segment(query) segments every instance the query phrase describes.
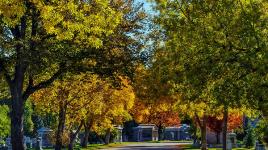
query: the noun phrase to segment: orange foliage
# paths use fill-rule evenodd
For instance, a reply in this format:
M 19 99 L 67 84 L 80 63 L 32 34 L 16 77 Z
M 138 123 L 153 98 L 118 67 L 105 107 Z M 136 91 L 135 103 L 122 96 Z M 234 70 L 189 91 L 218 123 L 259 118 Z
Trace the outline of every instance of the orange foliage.
M 172 100 L 165 98 L 160 98 L 162 99 L 152 103 L 147 102 L 147 103 L 143 101 L 137 100 L 136 103 L 131 112 L 136 122 L 141 123 L 145 123 L 154 124 L 158 126 L 166 126 L 164 127 L 171 126 L 179 126 L 180 124 L 179 113 L 172 108 L 174 103 Z
M 223 119 L 219 119 L 219 118 L 213 116 L 209 116 L 208 119 L 208 124 L 207 124 L 209 129 L 213 130 L 212 131 L 217 133 L 218 132 L 222 132 L 223 124 Z M 228 131 L 231 131 L 240 127 L 241 127 L 242 123 L 242 116 L 238 114 L 229 114 L 228 119 Z
M 243 122 L 243 116 L 236 114 L 230 114 L 228 118 L 228 130 L 230 131 L 238 128 L 242 126 Z

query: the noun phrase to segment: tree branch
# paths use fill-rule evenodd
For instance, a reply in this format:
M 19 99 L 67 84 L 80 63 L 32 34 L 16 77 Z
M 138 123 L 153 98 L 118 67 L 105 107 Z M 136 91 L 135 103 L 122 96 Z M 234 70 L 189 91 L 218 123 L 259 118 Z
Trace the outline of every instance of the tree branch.
M 77 130 L 73 133 L 74 137 L 79 133 L 84 123 L 84 119 L 83 121 L 82 119 Z
M 50 85 L 60 76 L 67 70 L 66 67 L 65 63 L 60 65 L 60 69 L 47 80 L 45 81 L 43 81 L 36 85 L 33 85 L 33 80 L 29 78 L 29 84 L 27 88 L 23 94 L 23 100 L 27 100 L 28 97 L 36 91 L 40 90 L 40 89 L 48 87 Z
M 199 117 L 198 116 L 196 112 L 195 115 L 195 119 L 200 127 L 202 127 L 203 126 L 201 122 Z

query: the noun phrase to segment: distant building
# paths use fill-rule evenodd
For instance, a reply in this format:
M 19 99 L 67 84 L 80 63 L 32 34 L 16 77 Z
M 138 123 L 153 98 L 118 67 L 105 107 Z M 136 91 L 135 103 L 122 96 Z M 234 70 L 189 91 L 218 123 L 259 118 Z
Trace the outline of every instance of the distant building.
M 189 140 L 191 136 L 189 132 L 189 130 L 190 126 L 185 124 L 181 125 L 183 126 L 177 127 L 166 127 L 164 133 L 164 139 L 167 140 L 175 141 L 178 140 Z
M 136 141 L 158 141 L 158 129 L 156 125 L 152 124 L 141 124 L 138 126 L 133 128 L 133 140 Z

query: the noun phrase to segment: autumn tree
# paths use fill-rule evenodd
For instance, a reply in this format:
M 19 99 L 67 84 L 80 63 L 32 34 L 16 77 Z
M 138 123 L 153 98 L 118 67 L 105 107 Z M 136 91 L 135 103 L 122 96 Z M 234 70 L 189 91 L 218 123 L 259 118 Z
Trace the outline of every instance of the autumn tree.
M 132 108 L 131 113 L 134 119 L 137 123 L 143 123 L 154 124 L 158 127 L 159 135 L 159 140 L 163 139 L 163 131 L 165 127 L 174 126 L 178 126 L 180 125 L 180 121 L 179 114 L 175 108 L 174 110 L 175 102 L 171 100 L 166 98 L 161 98 L 156 101 L 151 103 L 145 102 L 147 101 L 136 100 L 135 104 L 136 105 Z
M 216 138 L 217 144 L 220 144 L 220 133 L 222 132 L 223 120 L 221 119 L 216 118 L 218 117 L 209 116 L 208 119 L 208 125 L 209 129 L 216 133 Z
M 209 116 L 208 119 L 208 128 L 212 130 L 212 131 L 216 133 L 217 144 L 221 143 L 220 142 L 220 134 L 221 134 L 223 130 L 222 126 L 223 128 L 223 118 L 215 116 Z M 242 116 L 240 114 L 232 113 L 233 114 L 229 114 L 228 119 L 228 131 L 231 131 L 240 127 L 242 127 L 243 122 L 242 121 Z
M 106 39 L 104 39 L 103 46 L 102 50 L 108 53 L 104 58 L 108 60 L 104 62 L 106 63 L 101 63 L 102 68 L 106 68 L 106 70 L 102 70 L 106 72 L 110 65 L 114 66 L 114 68 L 119 69 L 124 71 L 126 75 L 132 79 L 137 65 L 140 60 L 140 50 L 144 47 L 143 35 L 147 17 L 147 15 L 142 8 L 142 3 L 137 3 L 133 0 L 121 1 L 111 1 L 111 7 L 121 12 L 123 16 L 121 21 L 116 28 L 113 34 Z M 84 139 L 82 143 L 82 147 L 86 147 L 88 139 L 89 131 L 93 125 L 93 121 L 92 118 L 95 118 L 93 113 L 86 121 L 84 125 L 85 129 L 85 135 Z M 98 59 L 104 59 L 102 56 Z M 118 75 L 119 72 L 115 73 Z M 98 117 L 99 113 L 96 117 Z M 119 82 L 120 85 L 120 79 Z
M 160 59 L 159 62 L 163 64 L 163 71 L 167 72 L 174 83 L 174 91 L 179 92 L 187 99 L 195 103 L 201 100 L 207 104 L 212 102 L 217 107 L 223 107 L 224 113 L 224 122 L 223 149 L 226 149 L 226 139 L 228 115 L 229 108 L 238 108 L 242 106 L 254 107 L 261 99 L 256 96 L 252 97 L 251 91 L 255 91 L 252 87 L 257 84 L 251 82 L 259 80 L 258 89 L 262 91 L 267 88 L 265 80 L 267 73 L 262 69 L 267 68 L 265 56 L 267 56 L 266 39 L 266 25 L 267 13 L 264 8 L 268 7 L 266 1 L 233 1 L 229 0 L 225 1 L 190 1 L 186 0 L 180 1 L 173 1 L 166 0 L 162 1 L 157 1 L 156 9 L 160 11 L 155 22 L 159 25 L 164 36 L 160 50 L 164 54 L 165 58 Z M 255 105 L 247 105 L 251 102 Z M 201 149 L 206 149 L 205 146 Z
M 40 89 L 46 87 L 65 72 L 70 70 L 77 62 L 94 56 L 89 54 L 102 45 L 104 36 L 112 34 L 114 29 L 120 21 L 121 13 L 110 7 L 110 1 L 106 0 L 102 1 L 56 1 L 26 0 L 13 0 L 9 1 L 0 1 L 1 22 L 0 27 L 1 37 L 0 64 L 0 75 L 5 77 L 5 81 L 8 85 L 10 94 L 6 99 L 11 100 L 11 136 L 12 147 L 14 150 L 23 149 L 23 111 L 25 102 L 31 94 Z M 88 64 L 88 68 L 93 69 L 91 64 Z
M 131 112 L 136 122 L 141 123 L 149 123 L 156 124 L 159 129 L 159 139 L 163 139 L 163 131 L 165 127 L 174 125 L 178 126 L 180 123 L 179 115 L 177 111 L 174 107 L 178 101 L 178 99 L 171 96 L 169 90 L 172 85 L 168 83 L 168 78 L 162 77 L 166 74 L 158 67 L 157 63 L 148 62 L 149 66 L 145 66 L 140 63 L 137 67 L 135 73 L 133 86 L 137 97 L 137 100 Z
M 86 128 L 89 126 L 85 126 L 85 131 L 89 130 L 84 134 L 87 135 L 90 130 L 99 133 L 105 134 L 105 138 L 104 140 L 106 144 L 109 144 L 110 139 L 111 135 L 111 131 L 113 130 L 115 125 L 121 125 L 126 121 L 130 120 L 132 118 L 129 112 L 130 110 L 134 105 L 135 100 L 135 96 L 134 91 L 129 80 L 130 79 L 128 79 L 124 77 L 120 77 L 120 86 L 118 87 L 114 87 L 110 84 L 108 84 L 108 88 L 102 90 L 101 92 L 103 96 L 102 97 L 101 101 L 98 103 L 103 106 L 101 107 L 97 105 L 93 106 L 95 108 L 90 110 L 89 111 L 89 115 L 87 116 L 87 120 L 90 120 L 90 127 L 93 127 L 91 128 Z M 84 142 L 86 141 L 86 143 L 82 144 L 87 144 L 87 141 L 88 136 L 84 136 Z M 98 108 L 99 112 L 94 111 Z
M 55 149 L 61 149 L 63 145 L 63 135 L 68 133 L 69 149 L 73 149 L 76 137 L 80 131 L 84 128 L 85 131 L 83 144 L 87 142 L 89 131 L 92 131 L 93 127 L 104 129 L 108 131 L 113 128 L 114 125 L 122 124 L 123 122 L 132 117 L 128 114 L 128 110 L 133 107 L 135 96 L 127 79 L 120 77 L 120 87 L 112 87 L 112 80 L 107 79 L 105 80 L 95 75 L 84 74 L 74 76 L 66 77 L 64 79 L 55 81 L 51 87 L 43 89 L 33 95 L 36 110 L 42 115 L 43 114 L 51 113 L 57 116 L 58 118 L 56 133 L 54 138 L 56 143 Z
M 99 82 L 95 76 L 85 75 L 87 74 L 75 75 L 77 76 L 65 77 L 64 79 L 55 81 L 51 87 L 41 90 L 33 95 L 33 99 L 35 106 L 40 113 L 49 112 L 47 113 L 52 113 L 58 117 L 58 123 L 56 133 L 54 138 L 56 139 L 55 145 L 55 149 L 61 149 L 63 145 L 62 140 L 63 135 L 66 130 L 67 134 L 70 130 L 70 149 L 72 149 L 72 145 L 74 141 L 76 136 L 80 130 L 83 124 L 84 119 L 86 115 L 86 110 L 88 105 L 92 105 L 92 101 L 94 100 L 94 96 L 99 92 L 102 87 L 102 84 L 99 84 Z M 76 134 L 71 132 L 73 130 L 72 126 L 76 124 L 78 122 L 78 129 L 76 129 Z M 95 99 L 99 98 L 96 95 Z

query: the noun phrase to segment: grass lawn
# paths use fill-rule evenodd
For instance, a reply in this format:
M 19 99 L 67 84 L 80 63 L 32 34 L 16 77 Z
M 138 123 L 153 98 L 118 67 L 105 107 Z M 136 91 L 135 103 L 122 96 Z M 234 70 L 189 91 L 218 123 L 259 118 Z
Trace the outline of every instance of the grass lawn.
M 138 144 L 143 142 L 122 142 L 120 143 L 110 143 L 109 145 L 101 144 L 89 144 L 87 148 L 82 148 L 78 145 L 73 149 L 75 150 L 95 150 L 108 148 L 115 147 L 120 147 L 125 145 L 134 144 Z M 193 141 L 147 141 L 150 143 L 166 143 L 170 142 L 185 143 L 190 143 Z M 44 148 L 44 150 L 54 150 L 50 148 L 47 148 L 49 149 Z M 31 150 L 35 150 L 33 149 L 28 149 Z
M 188 150 L 200 150 L 200 148 L 193 147 L 191 144 L 187 144 L 183 145 L 180 145 L 180 148 Z M 231 150 L 250 150 L 247 148 L 234 148 Z M 222 150 L 222 148 L 208 148 L 208 150 Z M 254 148 L 250 149 L 253 150 L 254 150 Z
M 136 144 L 141 142 L 122 142 L 120 143 L 111 143 L 107 145 L 103 144 L 89 144 L 87 148 L 77 148 L 75 149 L 84 150 L 93 150 L 102 149 L 114 147 L 118 147 L 131 144 Z
M 140 142 L 123 142 L 121 143 L 110 143 L 109 145 L 101 144 L 89 144 L 87 148 L 82 148 L 78 145 L 73 149 L 75 150 L 94 150 L 107 148 L 112 147 L 118 147 L 130 144 L 135 144 Z M 45 150 L 53 150 L 55 149 L 49 148 L 42 148 Z M 30 150 L 35 150 L 33 149 L 27 149 Z

